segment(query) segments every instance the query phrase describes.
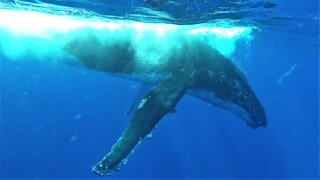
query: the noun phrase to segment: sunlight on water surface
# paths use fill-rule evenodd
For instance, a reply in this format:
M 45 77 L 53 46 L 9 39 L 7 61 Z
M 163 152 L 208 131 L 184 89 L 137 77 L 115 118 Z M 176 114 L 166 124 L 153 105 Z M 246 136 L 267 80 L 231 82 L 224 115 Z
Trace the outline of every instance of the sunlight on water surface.
M 62 47 L 73 37 L 81 38 L 86 34 L 90 34 L 101 41 L 112 44 L 112 43 L 130 39 L 137 53 L 137 57 L 142 61 L 148 61 L 149 64 L 158 64 L 180 46 L 182 41 L 190 41 L 199 40 L 203 41 L 219 51 L 222 54 L 228 57 L 232 55 L 236 47 L 236 42 L 239 38 L 250 42 L 252 27 L 217 27 L 209 24 L 187 25 L 161 24 L 138 22 L 132 21 L 91 18 L 85 18 L 78 16 L 66 16 L 50 14 L 39 12 L 16 10 L 0 10 L 0 26 L 2 49 L 4 55 L 13 60 L 21 59 L 26 56 L 32 56 L 38 59 L 47 59 L 59 61 L 66 53 L 62 51 Z

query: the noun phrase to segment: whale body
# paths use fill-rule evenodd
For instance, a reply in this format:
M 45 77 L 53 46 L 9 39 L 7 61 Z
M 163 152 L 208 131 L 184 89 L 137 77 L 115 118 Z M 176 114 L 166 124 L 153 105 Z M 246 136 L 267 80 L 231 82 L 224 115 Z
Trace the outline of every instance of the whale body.
M 254 128 L 267 126 L 264 110 L 255 94 L 250 87 L 243 73 L 228 59 L 209 45 L 198 39 L 188 39 L 183 37 L 189 35 L 183 35 L 175 40 L 179 45 L 173 47 L 164 54 L 159 54 L 159 56 L 149 56 L 150 59 L 141 59 L 141 53 L 149 54 L 157 53 L 158 49 L 164 48 L 157 44 L 153 44 L 146 48 L 145 52 L 139 52 L 140 49 L 136 49 L 134 43 L 130 37 L 109 43 L 108 39 L 102 40 L 96 37 L 90 31 L 81 35 L 81 37 L 76 37 L 66 44 L 65 51 L 75 56 L 87 68 L 109 73 L 118 74 L 129 77 L 135 80 L 154 85 L 152 89 L 141 99 L 136 108 L 133 117 L 131 121 L 111 150 L 98 164 L 93 167 L 94 172 L 101 175 L 108 174 L 125 162 L 128 156 L 139 143 L 142 140 L 148 136 L 163 116 L 175 110 L 175 107 L 184 94 L 188 93 L 194 96 L 228 110 L 238 115 L 245 121 L 247 125 Z
M 57 27 L 56 19 L 48 15 L 44 15 L 47 21 L 33 22 L 37 24 L 42 23 L 42 28 L 37 28 L 35 33 L 29 29 L 30 25 L 23 28 L 16 28 L 18 22 L 14 22 L 13 12 L 7 11 L 6 17 L 15 23 L 0 22 L 0 31 L 8 36 L 2 40 L 4 47 L 9 46 L 12 40 L 27 42 L 26 52 L 36 54 L 41 58 L 50 58 L 60 63 L 94 70 L 138 81 L 150 87 L 148 92 L 141 93 L 136 99 L 129 111 L 134 113 L 131 121 L 108 153 L 92 169 L 94 173 L 101 175 L 109 174 L 126 162 L 127 158 L 138 144 L 149 135 L 160 120 L 167 114 L 175 111 L 175 106 L 186 93 L 237 115 L 251 128 L 267 127 L 267 120 L 265 111 L 244 75 L 228 56 L 232 52 L 234 47 L 225 48 L 222 41 L 210 41 L 210 36 L 223 36 L 231 41 L 235 41 L 234 34 L 243 33 L 245 29 L 237 28 L 230 30 L 215 28 L 207 28 L 161 24 L 163 25 L 134 22 L 97 22 L 74 20 L 58 19 L 57 23 L 69 24 L 69 27 Z M 46 51 L 27 49 L 31 46 L 47 47 Z M 3 53 L 9 57 L 14 57 L 10 51 Z

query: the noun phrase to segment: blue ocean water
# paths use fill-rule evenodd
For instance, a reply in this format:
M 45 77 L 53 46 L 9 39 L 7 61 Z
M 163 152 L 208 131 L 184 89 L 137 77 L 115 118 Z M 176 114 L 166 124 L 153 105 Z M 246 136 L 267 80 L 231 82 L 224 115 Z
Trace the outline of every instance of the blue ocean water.
M 124 19 L 182 24 L 215 23 L 230 23 L 240 25 L 253 25 L 257 27 L 249 47 L 238 47 L 233 58 L 238 61 L 249 82 L 265 108 L 268 119 L 268 127 L 254 130 L 247 127 L 239 118 L 228 112 L 211 106 L 190 96 L 185 96 L 178 104 L 176 113 L 167 115 L 153 132 L 152 140 L 145 140 L 119 171 L 112 174 L 111 178 L 315 178 L 319 177 L 319 2 L 315 0 L 302 1 L 276 0 L 268 2 L 256 0 L 252 1 L 237 1 L 229 2 L 216 0 L 208 1 L 169 1 L 165 0 L 113 1 L 106 3 L 102 1 L 32 1 L 26 5 L 24 1 L 4 1 L 0 6 L 14 8 L 20 5 L 41 9 L 51 4 L 53 10 L 70 7 L 82 10 L 69 12 L 76 14 L 95 15 Z M 90 170 L 92 165 L 99 161 L 112 146 L 131 118 L 123 114 L 131 104 L 140 85 L 135 82 L 89 70 L 76 68 L 64 65 L 29 60 L 23 61 L 10 61 L 1 52 L 1 111 L 0 178 L 97 178 Z

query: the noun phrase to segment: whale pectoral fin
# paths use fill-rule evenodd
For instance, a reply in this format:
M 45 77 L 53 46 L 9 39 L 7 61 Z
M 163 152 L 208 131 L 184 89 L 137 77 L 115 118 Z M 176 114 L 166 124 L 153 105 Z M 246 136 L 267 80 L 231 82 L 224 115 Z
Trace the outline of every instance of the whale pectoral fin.
M 109 174 L 115 169 L 117 169 L 120 165 L 125 163 L 128 156 L 134 149 L 139 142 L 144 139 L 148 135 L 163 116 L 172 111 L 175 107 L 178 101 L 180 100 L 187 90 L 191 81 L 190 80 L 189 76 L 183 75 L 179 75 L 177 76 L 172 76 L 171 78 L 160 83 L 151 90 L 141 101 L 136 110 L 133 118 L 127 127 L 122 134 L 122 135 L 113 146 L 110 152 L 96 165 L 92 168 L 93 172 L 100 175 Z
M 134 111 L 138 106 L 140 102 L 146 95 L 150 90 L 152 87 L 152 86 L 147 84 L 141 83 L 138 91 L 132 103 L 125 113 L 125 115 L 129 115 L 133 113 Z

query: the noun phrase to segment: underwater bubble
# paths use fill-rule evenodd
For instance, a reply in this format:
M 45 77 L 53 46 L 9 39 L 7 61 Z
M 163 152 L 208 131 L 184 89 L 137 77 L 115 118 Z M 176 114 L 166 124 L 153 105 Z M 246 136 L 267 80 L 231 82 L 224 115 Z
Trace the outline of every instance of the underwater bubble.
M 77 140 L 77 136 L 75 135 L 74 135 L 70 138 L 70 142 L 72 143 L 76 141 Z
M 78 113 L 80 114 L 76 114 L 74 117 L 75 120 L 80 119 L 82 118 L 82 114 Z

